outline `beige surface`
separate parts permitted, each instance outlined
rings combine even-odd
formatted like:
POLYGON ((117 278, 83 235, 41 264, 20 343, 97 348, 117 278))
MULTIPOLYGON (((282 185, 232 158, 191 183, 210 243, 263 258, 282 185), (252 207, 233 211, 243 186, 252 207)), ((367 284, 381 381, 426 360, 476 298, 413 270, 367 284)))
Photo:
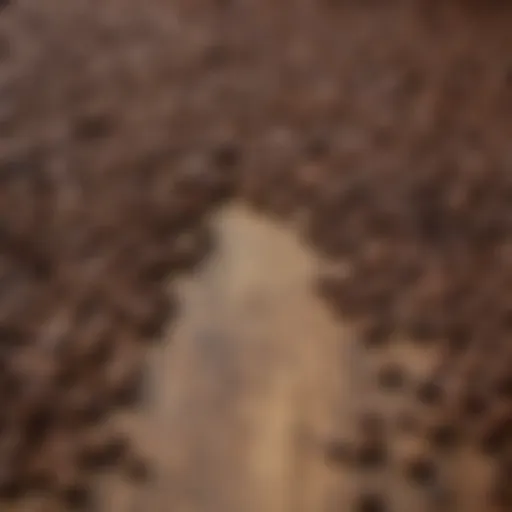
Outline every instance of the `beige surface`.
POLYGON ((167 391, 157 393, 151 420, 160 437, 158 443, 160 475, 152 506, 153 510, 194 511, 252 511, 317 510, 320 504, 341 491, 339 477, 324 463, 323 444, 330 436, 343 428, 337 410, 344 393, 349 392, 350 375, 339 372, 339 362, 350 347, 350 337, 337 326, 326 309, 308 290, 318 269, 318 261, 290 234, 238 206, 222 212, 215 223, 219 243, 218 250, 196 275, 179 283, 183 304, 183 318, 172 331, 170 339, 158 355, 157 389, 167 391))

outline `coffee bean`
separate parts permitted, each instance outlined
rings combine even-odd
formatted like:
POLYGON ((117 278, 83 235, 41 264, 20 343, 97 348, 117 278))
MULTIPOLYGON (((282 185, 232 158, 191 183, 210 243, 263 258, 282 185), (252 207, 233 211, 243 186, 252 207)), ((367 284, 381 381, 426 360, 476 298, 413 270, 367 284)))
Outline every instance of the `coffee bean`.
POLYGON ((416 395, 420 402, 426 405, 438 405, 442 401, 443 395, 443 391, 441 385, 433 381, 427 381, 419 385, 417 390, 416 395))
POLYGON ((452 449, 457 443, 459 436, 456 427, 452 425, 444 423, 432 426, 428 434, 428 438, 434 447, 439 450, 444 451, 452 449))
POLYGON ((397 364, 388 364, 383 366, 379 369, 377 378, 379 384, 382 389, 391 391, 398 390, 404 386, 405 382, 405 377, 403 368, 397 364))
POLYGON ((387 458, 387 453, 384 441, 380 442, 376 441, 366 441, 356 451, 355 456, 357 465, 363 469, 369 469, 378 468, 386 464, 387 458))
POLYGON ((232 169, 239 163, 241 155, 240 152, 240 148, 233 142, 227 142, 216 147, 213 152, 213 161, 215 165, 222 169, 232 169))
POLYGON ((62 491, 62 498, 65 504, 73 510, 77 510, 78 511, 82 510, 87 511, 91 503, 91 491, 84 486, 80 484, 76 484, 69 487, 62 491))
POLYGON ((358 499, 354 507, 354 512, 386 512, 388 509, 385 499, 381 495, 372 493, 363 493, 358 499))
POLYGON ((406 476, 414 483, 423 486, 430 485, 435 481, 437 474, 437 470, 433 461, 423 457, 415 457, 406 464, 406 476))

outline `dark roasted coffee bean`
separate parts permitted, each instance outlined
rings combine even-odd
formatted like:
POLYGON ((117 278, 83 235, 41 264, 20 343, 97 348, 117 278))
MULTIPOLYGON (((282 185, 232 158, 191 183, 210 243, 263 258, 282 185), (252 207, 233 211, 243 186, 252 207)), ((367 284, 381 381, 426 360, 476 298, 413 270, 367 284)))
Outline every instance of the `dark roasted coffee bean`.
POLYGON ((363 331, 363 341, 365 345, 369 347, 373 347, 380 346, 386 343, 390 338, 393 332, 393 326, 387 320, 383 319, 376 319, 366 326, 363 331))
POLYGON ((355 454, 356 459, 355 461, 358 466, 363 469, 371 469, 378 468, 386 464, 387 458, 385 443, 384 441, 368 441, 363 443, 356 451, 355 454))
POLYGON ((98 445, 89 447, 84 447, 79 459, 82 467, 93 469, 109 466, 113 466, 119 464, 123 459, 128 451, 129 445, 128 440, 123 437, 111 437, 113 438, 107 439, 102 443, 98 445))
POLYGON ((426 405, 438 405, 442 401, 443 397, 443 391, 441 385, 433 381, 429 380, 421 384, 418 388, 416 394, 417 397, 420 402, 426 405))
POLYGON ((91 503, 91 491, 85 485, 77 483, 77 484, 68 487, 62 491, 62 498, 65 504, 73 510, 80 511, 88 511, 91 503))
POLYGON ((436 478, 437 472, 435 465, 432 460, 422 457, 415 457, 407 463, 405 470, 407 476, 413 483, 424 486, 432 484, 436 478))
POLYGON ((484 452, 491 455, 495 455, 499 453, 503 450, 510 438, 512 438, 512 417, 511 415, 487 419, 489 423, 484 430, 481 436, 480 445, 484 452))
POLYGON ((383 496, 373 493, 363 493, 357 500, 354 507, 354 512, 386 512, 388 509, 386 502, 383 496))
POLYGON ((403 368, 397 364, 388 364, 381 367, 378 372, 377 378, 379 386, 383 389, 392 391, 401 389, 405 383, 405 377, 403 368))
POLYGON ((448 424, 441 423, 441 424, 433 426, 428 433, 428 439, 436 449, 443 451, 449 450, 453 448, 457 443, 459 436, 456 427, 452 425, 448 424))
POLYGON ((488 405, 484 397, 477 393, 469 392, 463 400, 463 410, 465 415, 472 418, 477 418, 484 414, 488 407, 488 405))
POLYGON ((240 149, 235 142, 228 142, 221 144, 215 148, 212 155, 214 164, 220 168, 225 169, 231 169, 235 167, 239 162, 241 157, 241 153, 240 149))

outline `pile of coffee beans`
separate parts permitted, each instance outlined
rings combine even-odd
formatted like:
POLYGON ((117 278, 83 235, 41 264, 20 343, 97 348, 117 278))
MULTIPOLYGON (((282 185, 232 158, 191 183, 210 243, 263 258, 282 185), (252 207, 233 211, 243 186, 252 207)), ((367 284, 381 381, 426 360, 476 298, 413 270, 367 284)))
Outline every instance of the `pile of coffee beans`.
MULTIPOLYGON (((346 276, 322 280, 319 287, 331 305, 359 326, 364 347, 380 347, 402 334, 422 344, 437 344, 443 360, 431 377, 417 386, 418 405, 431 407, 440 424, 423 426, 434 453, 463 432, 465 439, 497 457, 499 470, 494 498, 505 507, 510 506, 509 486, 512 457, 511 289, 512 281, 512 98, 509 26, 512 10, 502 3, 408 0, 365 2, 313 0, 300 2, 116 1, 17 0, 0 11, 0 396, 0 495, 13 497, 39 486, 75 504, 83 501, 90 467, 126 456, 125 442, 102 425, 113 409, 136 400, 146 343, 156 339, 173 310, 164 277, 193 267, 212 246, 204 216, 228 197, 242 198, 271 214, 293 216, 317 250, 348 266, 346 276)), ((382 436, 374 431, 358 454, 363 467, 386 459, 382 436)), ((429 465, 413 460, 410 470, 415 479, 428 479, 429 465)), ((394 386, 404 378, 399 369, 382 369, 382 380, 394 386)), ((360 510, 382 510, 378 497, 366 498, 360 510)))
POLYGON ((210 236, 202 220, 205 205, 213 205, 223 193, 224 184, 175 173, 167 184, 162 174, 153 190, 143 187, 137 174, 128 172, 122 179, 104 178, 95 183, 92 177, 82 175, 84 181, 75 192, 86 197, 77 198, 72 190, 64 191, 65 181, 81 177, 68 170, 53 184, 44 161, 37 162, 42 168, 22 169, 20 162, 1 162, 0 171, 2 181, 1 282, 1 313, 0 392, 1 402, 0 495, 13 497, 29 488, 42 486, 73 500, 83 497, 84 474, 91 461, 110 461, 111 443, 118 442, 99 427, 114 409, 130 405, 137 399, 147 344, 157 339, 174 310, 173 299, 166 287, 166 277, 170 271, 190 269, 211 247, 210 236), (170 204, 164 217, 158 210, 158 198, 154 199, 162 191, 170 204), (128 183, 133 197, 123 196, 122 187, 128 183), (40 179, 44 185, 33 193, 30 189, 40 179), (58 210, 67 203, 70 209, 65 213, 58 210))
MULTIPOLYGON (((207 211, 230 191, 232 150, 222 141, 213 142, 204 156, 195 159, 173 149, 164 125, 145 121, 144 101, 140 112, 123 111, 123 91, 129 94, 130 84, 114 82, 122 78, 121 60, 146 48, 117 24, 127 22, 142 30, 149 19, 113 13, 113 27, 101 27, 114 3, 81 19, 84 2, 60 9, 62 2, 51 2, 43 9, 22 1, 1 12, 0 48, 9 49, 0 64, 0 275, 2 284, 0 294, 0 404, 0 498, 15 498, 29 491, 46 491, 72 505, 86 504, 89 478, 98 466, 133 459, 128 442, 107 421, 113 411, 137 402, 143 376, 144 357, 148 344, 157 339, 176 308, 165 278, 172 272, 192 268, 211 247, 212 240, 203 220, 207 211), (102 30, 116 52, 111 53, 100 38, 102 30), (126 46, 117 36, 135 40, 126 46)), ((143 70, 128 62, 134 81, 155 80, 145 76, 143 70)), ((134 87, 137 95, 142 93, 143 84, 134 87)), ((152 43, 153 51, 159 47, 157 38, 152 43)))

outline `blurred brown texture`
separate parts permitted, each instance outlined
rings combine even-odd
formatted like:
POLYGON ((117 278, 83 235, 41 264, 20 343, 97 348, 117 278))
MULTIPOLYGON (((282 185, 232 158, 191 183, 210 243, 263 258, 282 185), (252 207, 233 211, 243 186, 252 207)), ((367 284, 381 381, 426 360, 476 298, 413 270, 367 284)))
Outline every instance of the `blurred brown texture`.
MULTIPOLYGON (((147 473, 112 415, 139 402, 145 362, 166 325, 178 315, 176 290, 165 279, 193 268, 220 243, 209 225, 209 215, 230 197, 288 222, 336 271, 321 271, 315 287, 341 322, 352 327, 363 362, 373 368, 368 379, 405 400, 403 407, 358 385, 356 402, 369 404, 345 415, 357 435, 327 440, 327 458, 357 481, 351 494, 338 482, 339 497, 361 511, 425 509, 508 510, 510 505, 512 399, 510 371, 511 199, 511 7, 505 2, 399 0, 351 2, 347 0, 243 1, 171 0, 17 1, 3 7, 0 17, 0 427, 0 492, 9 499, 40 491, 69 506, 85 506, 96 468, 115 463, 133 476, 147 473), (405 497, 402 476, 424 497, 413 506, 405 497), (454 445, 461 451, 451 466, 445 459, 454 445), (481 464, 460 463, 462 457, 484 460, 481 464)), ((212 396, 201 394, 206 414, 190 421, 188 404, 184 432, 169 426, 169 472, 164 507, 186 510, 331 510, 342 505, 322 492, 329 463, 300 458, 286 411, 298 410, 312 423, 330 413, 291 405, 289 371, 297 382, 315 382, 310 402, 344 410, 355 400, 340 396, 325 405, 331 392, 320 376, 335 360, 342 375, 347 362, 330 355, 329 348, 304 343, 319 366, 301 373, 302 343, 285 330, 257 355, 245 350, 238 362, 234 344, 188 345, 197 367, 183 375, 171 357, 169 364, 184 401, 204 379, 214 382, 229 378, 228 360, 242 374, 212 396), (238 403, 253 410, 247 423, 210 424, 216 399, 230 411, 238 403), (276 382, 255 399, 241 384, 253 371, 267 381, 265 358, 276 362, 276 382), (180 450, 199 452, 190 472, 172 460, 180 450), (252 467, 245 451, 277 454, 252 467), (200 458, 217 449, 214 471, 200 458), (235 446, 231 471, 220 469, 235 446), (230 480, 236 473, 242 480, 236 491, 230 480), (216 357, 211 371, 201 361, 216 357)), ((264 267, 272 285, 293 256, 278 266, 277 261, 264 267)), ((297 311, 281 314, 288 328, 310 307, 296 305, 297 311)), ((279 295, 283 306, 295 302, 291 291, 279 295)), ((224 287, 231 279, 220 273, 217 279, 224 287)), ((254 255, 271 242, 263 237, 254 255)))

